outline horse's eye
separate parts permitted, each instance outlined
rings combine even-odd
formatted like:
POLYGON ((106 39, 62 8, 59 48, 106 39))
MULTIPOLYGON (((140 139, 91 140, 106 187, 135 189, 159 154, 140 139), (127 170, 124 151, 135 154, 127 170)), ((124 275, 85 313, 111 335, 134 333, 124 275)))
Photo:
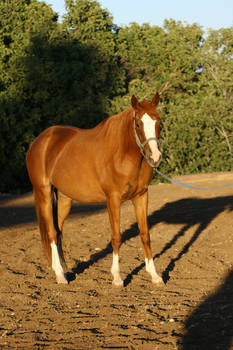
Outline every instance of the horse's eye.
POLYGON ((139 128, 140 128, 140 124, 136 122, 136 127, 139 128))

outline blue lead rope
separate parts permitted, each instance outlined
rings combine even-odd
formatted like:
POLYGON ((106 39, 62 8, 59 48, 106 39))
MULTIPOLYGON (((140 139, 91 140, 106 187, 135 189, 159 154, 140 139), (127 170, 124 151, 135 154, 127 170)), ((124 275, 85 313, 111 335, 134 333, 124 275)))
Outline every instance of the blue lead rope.
POLYGON ((191 189, 200 190, 218 190, 230 187, 231 186, 233 186, 233 183, 232 183, 225 185, 216 187, 204 188, 198 187, 183 183, 177 180, 172 179, 169 177, 163 174, 157 169, 155 169, 158 174, 163 177, 167 180, 178 185, 191 189))

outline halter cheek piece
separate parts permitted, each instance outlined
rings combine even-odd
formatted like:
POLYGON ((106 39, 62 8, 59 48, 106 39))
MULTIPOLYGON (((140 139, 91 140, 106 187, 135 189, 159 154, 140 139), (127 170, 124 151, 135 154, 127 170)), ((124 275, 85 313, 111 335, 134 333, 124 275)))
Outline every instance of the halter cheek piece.
POLYGON ((154 140, 156 141, 157 145, 160 145, 160 141, 159 139, 155 137, 151 137, 147 139, 142 143, 141 142, 137 134, 136 129, 136 125, 135 116, 136 114, 134 110, 133 121, 134 119, 134 131, 136 142, 139 147, 140 151, 142 155, 146 160, 151 167, 153 168, 158 167, 158 166, 160 162, 159 162, 155 165, 153 161, 151 159, 146 153, 144 150, 145 145, 149 142, 149 141, 154 140))

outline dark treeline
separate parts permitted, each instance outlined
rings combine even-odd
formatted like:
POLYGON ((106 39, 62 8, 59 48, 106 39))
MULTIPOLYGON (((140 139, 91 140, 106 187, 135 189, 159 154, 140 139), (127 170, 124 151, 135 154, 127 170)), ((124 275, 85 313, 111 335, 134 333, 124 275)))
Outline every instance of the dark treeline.
POLYGON ((198 24, 189 25, 169 19, 165 21, 163 27, 133 23, 128 26, 118 27, 114 25, 112 16, 107 9, 103 9, 98 1, 90 0, 66 0, 66 14, 60 23, 56 13, 44 3, 37 0, 16 0, 12 1, 0 0, 0 188, 0 192, 21 191, 30 188, 25 166, 25 154, 31 142, 46 127, 56 124, 68 124, 84 128, 92 127, 108 115, 117 113, 129 106, 131 95, 135 94, 139 99, 150 99, 157 90, 161 95, 160 111, 162 119, 163 161, 159 169, 168 174, 181 174, 205 172, 232 170, 233 124, 233 27, 217 30, 210 30, 206 34, 198 24))

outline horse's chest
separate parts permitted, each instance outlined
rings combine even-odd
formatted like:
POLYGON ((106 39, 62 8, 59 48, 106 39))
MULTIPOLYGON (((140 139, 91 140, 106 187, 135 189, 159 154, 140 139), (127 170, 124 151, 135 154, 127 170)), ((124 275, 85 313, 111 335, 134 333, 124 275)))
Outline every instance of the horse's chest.
POLYGON ((147 191, 151 179, 152 171, 150 167, 143 163, 141 167, 137 168, 136 167, 131 171, 127 173, 127 175, 118 178, 119 182, 119 188, 121 188, 121 197, 123 201, 126 200, 131 199, 138 195, 141 195, 147 191))
POLYGON ((135 186, 134 186, 129 182, 128 182, 125 187, 124 192, 122 197, 126 199, 130 198, 132 196, 136 189, 135 190, 135 186))
POLYGON ((149 186, 141 186, 137 183, 132 183, 129 181, 126 185, 123 193, 122 194, 122 201, 131 199, 137 195, 141 195, 147 191, 148 187, 149 186))

